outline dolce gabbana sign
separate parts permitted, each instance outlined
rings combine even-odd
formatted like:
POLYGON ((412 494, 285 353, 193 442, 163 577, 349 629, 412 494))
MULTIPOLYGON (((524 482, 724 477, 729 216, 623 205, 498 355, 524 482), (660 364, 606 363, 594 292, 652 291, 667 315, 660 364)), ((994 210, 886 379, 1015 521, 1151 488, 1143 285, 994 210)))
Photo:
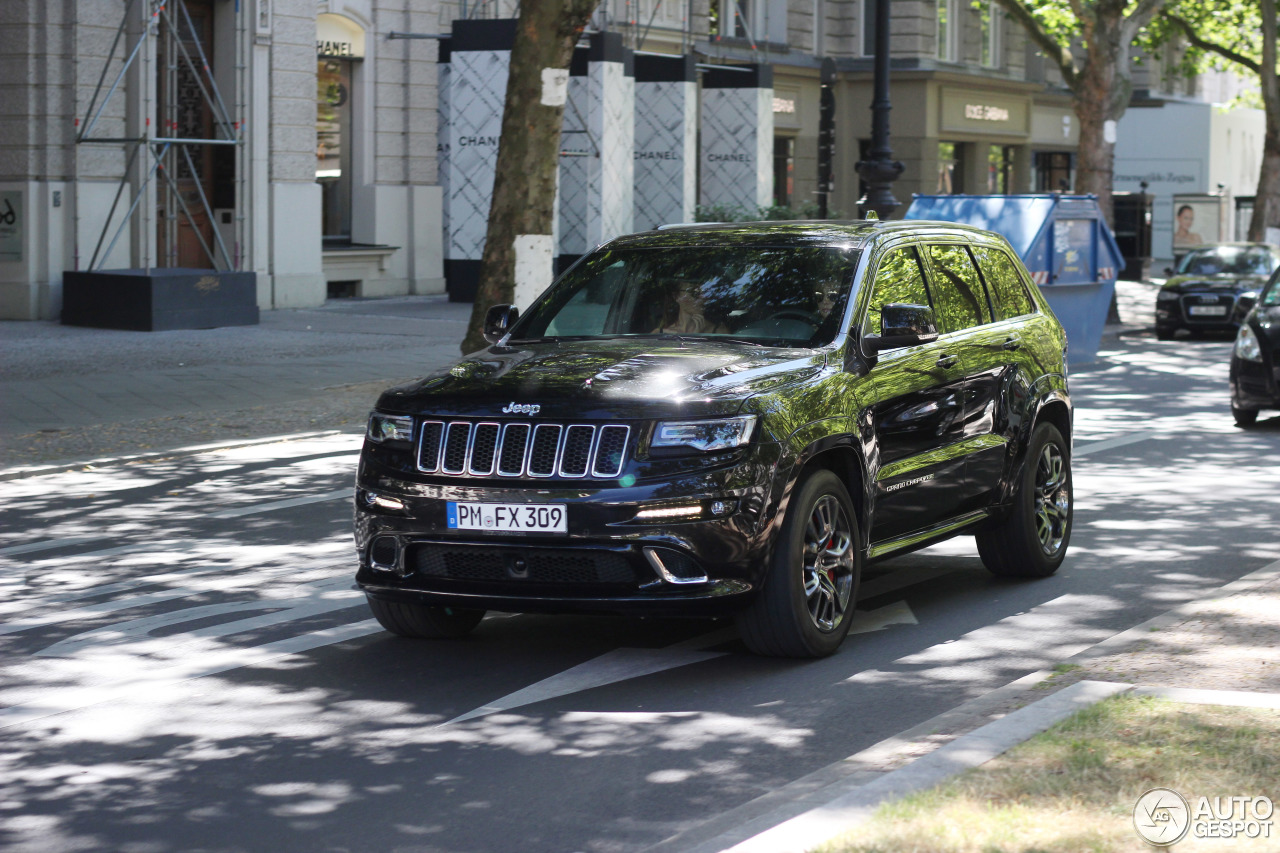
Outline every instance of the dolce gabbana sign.
POLYGON ((326 13, 317 16, 316 52, 319 58, 329 58, 356 59, 365 57, 365 34, 363 29, 353 21, 341 15, 326 13))
POLYGON ((1026 137, 1030 132, 1031 103, 1028 97, 1001 93, 942 88, 940 102, 941 112, 940 123, 942 131, 980 134, 986 136, 994 135, 1026 137))

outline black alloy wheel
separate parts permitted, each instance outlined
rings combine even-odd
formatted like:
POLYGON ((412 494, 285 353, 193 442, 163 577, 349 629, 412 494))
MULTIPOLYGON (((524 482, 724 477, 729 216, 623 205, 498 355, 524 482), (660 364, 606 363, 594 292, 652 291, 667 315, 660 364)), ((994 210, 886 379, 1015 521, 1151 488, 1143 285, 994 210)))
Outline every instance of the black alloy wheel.
POLYGON ((388 631, 399 636, 418 639, 454 639, 462 637, 471 632, 483 618, 487 611, 434 606, 417 603, 388 601, 366 595, 371 611, 381 626, 388 631))
POLYGON ((837 650, 848 631, 853 617, 861 566, 861 542, 853 504, 843 483, 833 472, 821 468, 804 475, 794 490, 763 587, 752 604, 737 620, 744 643, 756 654, 780 657, 809 658, 828 656, 837 650))
POLYGON ((1052 575, 1062 563, 1069 543, 1073 514, 1073 501, 1069 449, 1059 430, 1050 423, 1042 423, 1035 428, 1023 465, 1013 509, 1003 520, 980 531, 975 537, 983 564, 996 576, 1032 578, 1052 575))

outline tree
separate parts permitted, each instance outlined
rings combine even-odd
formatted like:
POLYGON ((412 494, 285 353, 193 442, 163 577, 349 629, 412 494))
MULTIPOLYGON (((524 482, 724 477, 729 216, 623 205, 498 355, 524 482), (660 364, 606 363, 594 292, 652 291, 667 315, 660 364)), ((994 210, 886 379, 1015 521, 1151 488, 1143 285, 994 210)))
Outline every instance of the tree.
POLYGON ((1280 227, 1280 75, 1277 70, 1277 0, 1237 0, 1209 5, 1185 1, 1163 13, 1164 18, 1175 25, 1189 44, 1196 50, 1219 57, 1244 68, 1258 76, 1265 113, 1265 128, 1263 152, 1254 207, 1248 233, 1249 241, 1264 241, 1267 227, 1280 227))
POLYGON ((492 199, 473 312, 461 349, 464 354, 484 347, 483 322, 489 306, 514 301, 517 261, 522 260, 521 268, 539 268, 545 262, 548 277, 552 260, 552 229, 562 122, 565 107, 569 65, 578 40, 599 0, 522 0, 511 56, 492 199))
POLYGON ((1107 133, 1108 122, 1117 122, 1128 108, 1133 89, 1130 50, 1139 34, 1169 0, 996 0, 1002 8, 1028 32, 1030 38, 1056 65, 1073 96, 1073 108, 1080 125, 1080 139, 1077 155, 1076 192, 1096 194, 1104 213, 1111 218, 1115 136, 1107 133), (1081 58, 1071 46, 1078 38, 1085 52, 1081 58))

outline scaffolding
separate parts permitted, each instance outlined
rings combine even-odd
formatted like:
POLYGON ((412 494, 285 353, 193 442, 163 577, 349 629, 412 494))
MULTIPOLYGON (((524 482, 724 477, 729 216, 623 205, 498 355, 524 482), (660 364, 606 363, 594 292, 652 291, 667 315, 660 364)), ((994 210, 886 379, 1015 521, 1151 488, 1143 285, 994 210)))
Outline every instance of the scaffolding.
POLYGON ((125 232, 141 220, 135 251, 144 270, 178 266, 179 232, 184 219, 210 265, 216 271, 241 270, 244 256, 247 163, 243 138, 246 97, 246 23, 240 0, 234 3, 234 104, 230 111, 222 96, 202 36, 184 0, 127 0, 121 21, 77 133, 76 145, 124 146, 126 165, 112 204, 85 271, 100 270, 125 232), (209 169, 217 150, 232 151, 234 195, 232 246, 229 250, 206 191, 201 169, 209 169), (136 76, 140 121, 130 121, 126 110, 126 128, 133 124, 139 133, 120 137, 93 136, 114 98, 123 97, 122 86, 132 70, 136 76), (211 117, 212 133, 193 127, 192 110, 211 117), (108 79, 121 44, 133 42, 110 84, 108 79), (123 218, 112 227, 125 192, 133 184, 133 197, 123 218), (211 232, 207 238, 197 216, 202 212, 211 232), (167 255, 151 260, 152 242, 167 255), (178 182, 185 179, 195 192, 183 192, 178 182))

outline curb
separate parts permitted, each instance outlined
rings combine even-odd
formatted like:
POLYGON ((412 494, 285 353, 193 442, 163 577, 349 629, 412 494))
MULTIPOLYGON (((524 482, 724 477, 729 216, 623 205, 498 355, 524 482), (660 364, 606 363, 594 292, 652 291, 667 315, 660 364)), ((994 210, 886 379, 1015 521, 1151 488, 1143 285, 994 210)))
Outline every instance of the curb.
POLYGON ((325 437, 342 434, 341 430, 323 430, 319 431, 203 444, 146 453, 97 458, 85 461, 57 463, 46 465, 0 470, 0 482, 48 475, 92 468, 97 468, 136 462, 145 462, 190 456, 225 450, 325 437))

